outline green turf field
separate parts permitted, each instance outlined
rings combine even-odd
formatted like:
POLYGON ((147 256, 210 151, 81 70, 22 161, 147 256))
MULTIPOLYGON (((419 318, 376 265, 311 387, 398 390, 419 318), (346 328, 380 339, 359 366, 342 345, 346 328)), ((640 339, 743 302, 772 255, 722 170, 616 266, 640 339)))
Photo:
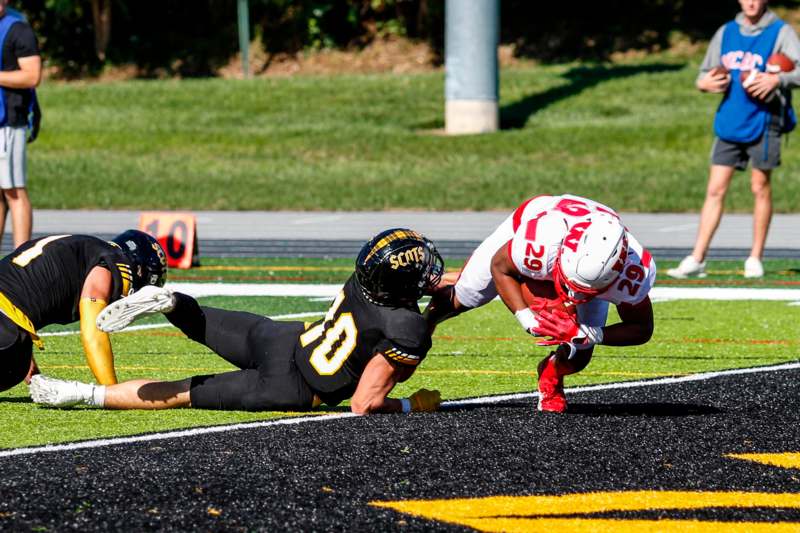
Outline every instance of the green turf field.
MULTIPOLYGON (((589 368, 568 380, 566 386, 677 375, 712 370, 763 365, 800 359, 800 344, 796 330, 800 319, 800 306, 784 302, 689 300, 655 303, 656 329, 653 340, 645 346, 625 348, 599 347, 589 368)), ((436 330, 433 351, 412 379, 397 389, 397 395, 406 395, 421 387, 441 389, 445 399, 534 390, 535 382, 533 372, 539 359, 548 353, 524 334, 500 302, 494 303, 445 323, 436 330)), ((59 410, 33 406, 27 396, 27 388, 22 385, 0 395, 0 415, 5 431, 0 434, 0 447, 14 447, 149 432, 188 427, 265 419, 279 415, 272 413, 219 412, 188 410, 149 412, 116 412, 83 408, 59 410)), ((112 336, 120 379, 149 377, 169 379, 228 370, 227 364, 204 348, 185 339, 172 327, 118 333, 112 336)), ((251 281, 250 276, 269 276, 271 272, 312 272, 315 282, 336 283, 349 276, 349 261, 288 260, 202 261, 232 282, 251 281), (236 272, 249 278, 236 278, 236 272)), ((45 337, 47 349, 36 357, 47 374, 70 379, 91 380, 91 374, 85 366, 79 338, 74 334, 45 337)), ((201 300, 205 304, 278 316, 293 313, 325 312, 326 302, 308 298, 214 297, 201 300)), ((768 278, 751 286, 784 286, 798 282, 797 261, 767 261, 768 278)), ((726 285, 738 280, 728 273, 737 266, 712 262, 710 282, 726 285)), ((198 279, 203 269, 175 273, 174 278, 198 279)), ((75 325, 46 328, 45 333, 75 331, 75 325)), ((139 323, 166 323, 159 316, 139 323)), ((659 264, 663 271, 670 263, 659 264)))
MULTIPOLYGON (((534 193, 570 192, 593 198, 622 211, 698 211, 702 203, 707 179, 712 114, 720 98, 695 91, 696 63, 667 55, 654 55, 643 61, 591 66, 570 64, 503 70, 500 77, 502 131, 491 135, 448 137, 430 133, 444 126, 443 74, 318 76, 245 80, 160 80, 105 83, 45 83, 39 92, 45 115, 40 139, 30 147, 30 192, 37 208, 125 208, 369 210, 374 209, 510 209, 534 193)), ((800 151, 790 142, 774 181, 776 211, 796 211, 796 199, 800 194, 800 151)), ((753 208, 748 179, 739 178, 733 183, 727 205, 731 210, 748 211, 753 208)))

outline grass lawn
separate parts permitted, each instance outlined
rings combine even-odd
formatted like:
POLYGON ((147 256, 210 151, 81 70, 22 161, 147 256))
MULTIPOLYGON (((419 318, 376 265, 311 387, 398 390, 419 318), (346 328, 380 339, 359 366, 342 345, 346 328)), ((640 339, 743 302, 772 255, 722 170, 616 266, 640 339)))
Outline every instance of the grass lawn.
MULTIPOLYGON (((508 210, 532 194, 571 192, 593 198, 624 211, 697 211, 702 203, 706 182, 712 115, 720 97, 700 94, 692 87, 697 65, 667 56, 654 56, 637 63, 589 66, 571 64, 504 70, 501 74, 501 117, 505 129, 492 135, 450 137, 430 133, 443 127, 443 73, 246 79, 171 80, 104 83, 46 83, 39 92, 45 115, 41 138, 30 147, 30 188, 34 205, 40 208, 163 208, 253 210, 299 209, 312 210, 434 209, 508 210)), ((789 144, 775 180, 776 211, 796 211, 800 191, 798 150, 789 144)), ((728 203, 730 210, 749 211, 753 206, 747 178, 735 180, 728 203)))
MULTIPOLYGON (((567 386, 687 374, 704 371, 771 364, 800 359, 800 340, 797 335, 800 307, 787 302, 687 300, 655 303, 656 330, 653 340, 644 346, 624 348, 599 347, 589 368, 567 380, 567 386)), ((445 399, 534 390, 536 362, 548 352, 535 346, 500 302, 495 302, 442 324, 435 333, 433 351, 410 381, 399 386, 395 394, 404 397, 420 387, 440 389, 445 399)), ((5 448, 166 430, 170 429, 266 419, 283 415, 274 413, 219 412, 195 410, 113 412, 86 408, 59 410, 38 407, 30 403, 24 384, 0 395, 0 421, 5 429, 0 436, 0 448, 5 448)), ((185 339, 176 329, 166 327, 118 333, 113 338, 119 376, 122 380, 145 377, 170 379, 229 370, 230 366, 203 347, 185 339)), ((314 282, 337 283, 349 276, 348 261, 268 260, 203 261, 209 266, 228 268, 215 270, 229 282, 246 281, 234 275, 269 276, 271 272, 301 272, 315 275, 314 282)), ((45 336, 46 351, 36 355, 45 372, 58 377, 88 381, 92 377, 85 363, 78 335, 45 336)), ((262 313, 271 316, 305 312, 324 312, 328 302, 307 298, 217 297, 202 299, 203 304, 262 313)), ((797 262, 767 262, 768 277, 760 285, 786 287, 787 282, 797 282, 797 262)), ((734 279, 727 264, 711 263, 710 283, 729 286, 734 279)), ((75 331, 76 325, 46 328, 45 333, 75 331)), ((180 273, 188 279, 203 272, 196 269, 180 273)), ((150 323, 165 323, 164 318, 154 317, 150 323)))

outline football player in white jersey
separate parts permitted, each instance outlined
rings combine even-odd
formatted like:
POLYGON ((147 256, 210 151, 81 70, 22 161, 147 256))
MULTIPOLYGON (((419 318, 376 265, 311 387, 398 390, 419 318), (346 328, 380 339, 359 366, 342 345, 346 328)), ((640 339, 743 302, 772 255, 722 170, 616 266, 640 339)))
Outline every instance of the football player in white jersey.
POLYGON ((625 228, 614 210, 602 204, 579 196, 536 196, 521 204, 496 230, 479 245, 458 275, 448 275, 436 291, 425 314, 432 329, 441 321, 487 303, 499 295, 527 333, 541 338, 539 345, 556 345, 557 349, 539 363, 539 411, 564 412, 567 405, 563 389, 563 377, 580 371, 590 362, 594 345, 628 346, 646 343, 651 337, 654 325, 652 307, 648 294, 656 278, 656 266, 652 257, 625 228), (537 280, 542 283, 532 285, 555 290, 560 301, 558 306, 529 306, 523 298, 522 281, 537 280), (621 322, 606 326, 609 302, 616 305, 621 322))

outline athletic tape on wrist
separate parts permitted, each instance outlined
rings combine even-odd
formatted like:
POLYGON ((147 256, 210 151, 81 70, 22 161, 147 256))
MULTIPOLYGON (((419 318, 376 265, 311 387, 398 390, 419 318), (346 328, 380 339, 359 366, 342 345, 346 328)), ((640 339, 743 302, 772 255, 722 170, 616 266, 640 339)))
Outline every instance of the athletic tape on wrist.
POLYGON ((603 337, 603 327, 596 327, 581 325, 579 328, 578 335, 572 338, 576 340, 583 338, 583 342, 575 343, 575 347, 579 350, 583 350, 602 343, 603 337))
POLYGON ((530 332, 532 329, 538 327, 539 324, 536 316, 530 308, 526 308, 515 312, 515 316, 520 324, 525 330, 530 332))
POLYGON ((411 406, 411 402, 409 398, 401 398, 400 400, 403 414, 404 413, 410 413, 412 409, 411 406))

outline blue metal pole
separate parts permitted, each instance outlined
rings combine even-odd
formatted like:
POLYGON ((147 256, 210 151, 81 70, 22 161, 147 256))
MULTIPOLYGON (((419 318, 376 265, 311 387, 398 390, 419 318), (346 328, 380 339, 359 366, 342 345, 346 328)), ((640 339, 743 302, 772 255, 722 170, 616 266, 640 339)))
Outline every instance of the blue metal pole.
POLYGON ((446 106, 445 113, 445 130, 450 134, 480 133, 496 131, 498 127, 498 97, 499 89, 497 48, 499 40, 499 0, 445 0, 445 68, 446 72, 445 87, 446 106))

